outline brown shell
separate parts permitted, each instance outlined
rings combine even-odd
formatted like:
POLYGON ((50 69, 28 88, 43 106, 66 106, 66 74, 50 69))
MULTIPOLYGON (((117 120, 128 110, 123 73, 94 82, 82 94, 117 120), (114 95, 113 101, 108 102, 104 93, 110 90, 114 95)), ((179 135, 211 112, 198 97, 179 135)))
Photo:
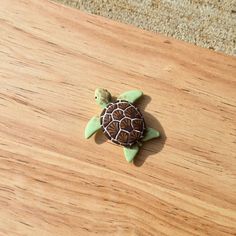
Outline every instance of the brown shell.
POLYGON ((100 120, 103 132, 110 140, 117 144, 125 146, 131 146, 139 141, 144 136, 145 128, 146 128, 144 119, 138 108, 132 104, 128 102, 123 100, 116 101, 118 102, 108 104, 108 106, 102 111, 100 120))

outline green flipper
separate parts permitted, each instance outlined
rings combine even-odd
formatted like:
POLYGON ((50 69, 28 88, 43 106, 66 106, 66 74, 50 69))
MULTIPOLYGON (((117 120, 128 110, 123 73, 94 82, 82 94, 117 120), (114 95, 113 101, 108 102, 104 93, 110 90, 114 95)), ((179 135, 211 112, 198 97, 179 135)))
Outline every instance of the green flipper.
POLYGON ((160 137, 160 132, 152 128, 147 128, 147 130, 143 139, 141 140, 144 142, 150 140, 154 138, 156 138, 160 137))
POLYGON ((137 145, 133 145, 132 147, 128 148, 129 147, 124 147, 124 153, 125 157, 128 162, 132 162, 134 158, 137 154, 139 150, 139 146, 137 145))
POLYGON ((118 100, 125 100, 131 103, 133 103, 143 95, 143 92, 139 90, 131 90, 126 92, 125 92, 121 94, 118 98, 118 100))
POLYGON ((87 139, 89 138, 96 132, 101 128, 100 119, 98 116, 95 116, 91 118, 87 124, 85 130, 85 138, 87 139))

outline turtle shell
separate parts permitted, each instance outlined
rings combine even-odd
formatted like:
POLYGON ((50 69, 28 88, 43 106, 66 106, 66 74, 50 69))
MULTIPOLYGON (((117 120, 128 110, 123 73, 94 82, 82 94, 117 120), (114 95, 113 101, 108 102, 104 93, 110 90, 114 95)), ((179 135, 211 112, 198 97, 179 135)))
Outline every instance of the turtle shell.
POLYGON ((102 129, 104 133, 107 137, 109 139, 113 142, 120 145, 125 146, 131 146, 136 143, 143 138, 144 134, 146 128, 144 119, 139 109, 132 104, 123 100, 119 100, 113 103, 109 103, 106 108, 102 111, 100 120, 102 129))

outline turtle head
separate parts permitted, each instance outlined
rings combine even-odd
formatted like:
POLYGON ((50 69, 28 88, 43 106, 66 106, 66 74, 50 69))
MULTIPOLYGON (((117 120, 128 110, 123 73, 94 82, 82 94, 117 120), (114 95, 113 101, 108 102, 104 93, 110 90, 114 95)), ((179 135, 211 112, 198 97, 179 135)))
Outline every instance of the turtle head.
POLYGON ((100 88, 97 88, 95 91, 95 100, 98 105, 103 108, 105 108, 107 105, 111 100, 111 95, 108 90, 100 88))

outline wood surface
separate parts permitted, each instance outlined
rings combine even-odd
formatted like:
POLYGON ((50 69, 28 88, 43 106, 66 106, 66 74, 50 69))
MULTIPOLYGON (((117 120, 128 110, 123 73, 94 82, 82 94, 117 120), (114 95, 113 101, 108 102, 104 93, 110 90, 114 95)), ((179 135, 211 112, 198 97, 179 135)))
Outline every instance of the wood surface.
POLYGON ((194 235, 236 235, 236 58, 217 53, 178 41, 95 16, 90 15, 44 0, 8 0, 1 1, 0 10, 0 235, 38 235, 43 236, 54 235, 142 235, 194 235), (94 91, 96 87, 105 87, 115 96, 129 89, 142 89, 146 95, 137 104, 143 112, 148 125, 161 130, 162 139, 147 142, 132 165, 125 161, 122 148, 107 142, 101 133, 88 140, 84 140, 84 128, 88 120, 102 110, 94 102, 94 91))

